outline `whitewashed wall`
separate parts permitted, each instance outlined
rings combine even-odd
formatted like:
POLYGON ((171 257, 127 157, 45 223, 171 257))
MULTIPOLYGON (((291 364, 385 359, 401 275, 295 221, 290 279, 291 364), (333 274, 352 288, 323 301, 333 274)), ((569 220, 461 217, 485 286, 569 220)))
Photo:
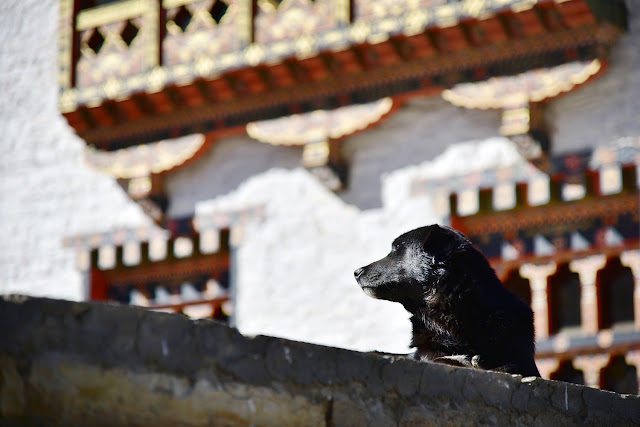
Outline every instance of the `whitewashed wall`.
POLYGON ((627 0, 629 31, 622 35, 610 54, 609 68, 603 76, 583 86, 581 90, 574 91, 553 101, 545 116, 552 126, 554 147, 557 152, 565 152, 595 147, 625 137, 637 137, 640 132, 640 1, 636 0, 627 0))
POLYGON ((401 233, 416 227, 446 220, 434 214, 430 198, 409 198, 408 188, 415 177, 442 175, 453 168, 463 172, 478 168, 510 165, 522 160, 506 139, 495 138, 484 141, 459 144, 446 150, 444 154, 419 166, 401 168, 383 177, 384 195, 383 206, 379 209, 362 210, 345 202, 324 188, 304 169, 274 169, 252 178, 231 194, 198 204, 197 215, 261 205, 265 207, 264 219, 250 223, 236 252, 237 324, 242 333, 265 334, 361 350, 376 350, 407 353, 410 334, 408 315, 399 304, 370 299, 360 290, 353 276, 354 270, 383 256, 389 251, 392 239, 401 233))
POLYGON ((18 292, 26 294, 79 299, 84 297, 83 278, 75 266, 75 254, 73 250, 63 248, 63 238, 85 232, 106 231, 120 226, 141 224, 149 222, 134 203, 129 200, 114 181, 84 166, 83 155, 84 143, 76 137, 57 109, 57 50, 56 41, 58 0, 12 0, 0 2, 0 130, 0 293, 18 292))
MULTIPOLYGON (((414 227, 445 219, 436 217, 429 198, 417 199, 408 196, 410 182, 417 177, 440 176, 517 163, 522 161, 509 142, 497 136, 501 115, 495 111, 472 111, 456 108, 437 98, 414 100, 377 128, 348 139, 343 143, 343 153, 350 163, 349 189, 337 196, 327 192, 302 169, 270 170, 255 176, 227 195, 215 195, 215 184, 209 188, 210 201, 197 204, 197 213, 240 208, 262 203, 267 207, 263 222, 251 224, 237 253, 237 323, 242 332, 253 334, 259 333, 356 349, 407 352, 410 332, 407 313, 397 304, 369 299, 361 292, 352 275, 353 270, 386 254, 394 236, 414 227)), ((631 6, 630 31, 612 53, 612 65, 606 75, 551 103, 548 116, 556 153, 605 145, 621 137, 640 135, 640 122, 637 118, 640 86, 640 44, 639 5, 631 6)), ((178 187, 177 181, 168 187, 175 191, 191 186, 184 171, 178 187)), ((231 146, 225 146, 226 160, 235 158, 231 146)), ((189 212, 192 206, 176 206, 172 209, 189 212)), ((206 196, 207 190, 200 189, 199 199, 206 196)))
POLYGON ((213 147, 200 159, 194 162, 187 168, 180 169, 169 176, 166 183, 167 191, 170 197, 169 216, 174 217, 189 216, 193 215, 196 203, 234 190, 245 181, 255 175, 260 174, 274 167, 287 168, 296 168, 300 163, 302 149, 298 147, 276 147, 260 143, 245 135, 221 140, 215 142, 213 147))

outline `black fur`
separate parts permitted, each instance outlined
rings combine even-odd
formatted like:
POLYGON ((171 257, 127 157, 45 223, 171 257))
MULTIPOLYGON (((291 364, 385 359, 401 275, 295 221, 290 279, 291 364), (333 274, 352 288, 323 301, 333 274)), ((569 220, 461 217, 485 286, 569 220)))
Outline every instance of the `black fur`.
POLYGON ((391 252, 384 258, 354 272, 356 279, 365 292, 372 297, 401 303, 412 315, 413 332, 411 346, 416 348, 415 357, 422 360, 494 370, 529 376, 540 376, 534 361, 534 340, 533 313, 528 307, 504 287, 485 258, 462 233, 448 227, 432 225, 413 230, 398 237, 393 243, 391 252))

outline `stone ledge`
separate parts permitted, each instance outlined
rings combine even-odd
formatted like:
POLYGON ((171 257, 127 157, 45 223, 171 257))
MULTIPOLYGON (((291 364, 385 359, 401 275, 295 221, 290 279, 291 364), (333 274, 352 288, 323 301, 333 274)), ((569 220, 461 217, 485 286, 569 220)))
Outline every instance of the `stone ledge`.
POLYGON ((193 321, 181 315, 156 313, 119 305, 74 302, 18 296, 4 296, 0 301, 0 415, 5 422, 20 425, 252 425, 505 425, 631 425, 640 423, 640 397, 613 393, 561 382, 538 379, 523 379, 518 376, 417 362, 397 357, 387 357, 263 336, 244 337, 237 330, 212 321, 193 321))

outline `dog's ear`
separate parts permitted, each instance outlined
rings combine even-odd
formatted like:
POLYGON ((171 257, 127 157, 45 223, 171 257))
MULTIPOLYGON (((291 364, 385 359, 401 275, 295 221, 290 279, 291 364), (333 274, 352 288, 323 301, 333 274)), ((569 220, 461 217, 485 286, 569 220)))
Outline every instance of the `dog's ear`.
POLYGON ((436 260, 441 261, 448 258, 458 250, 463 248, 468 241, 465 236, 453 229, 435 224, 428 227, 426 235, 422 245, 424 251, 434 256, 436 260))

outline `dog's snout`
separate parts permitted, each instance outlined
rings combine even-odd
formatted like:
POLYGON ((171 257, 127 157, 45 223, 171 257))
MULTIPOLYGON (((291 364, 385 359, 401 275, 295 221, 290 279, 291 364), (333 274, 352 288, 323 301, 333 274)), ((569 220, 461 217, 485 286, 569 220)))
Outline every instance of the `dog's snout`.
POLYGON ((354 271, 354 275, 357 280, 362 274, 365 270, 364 266, 354 271))

